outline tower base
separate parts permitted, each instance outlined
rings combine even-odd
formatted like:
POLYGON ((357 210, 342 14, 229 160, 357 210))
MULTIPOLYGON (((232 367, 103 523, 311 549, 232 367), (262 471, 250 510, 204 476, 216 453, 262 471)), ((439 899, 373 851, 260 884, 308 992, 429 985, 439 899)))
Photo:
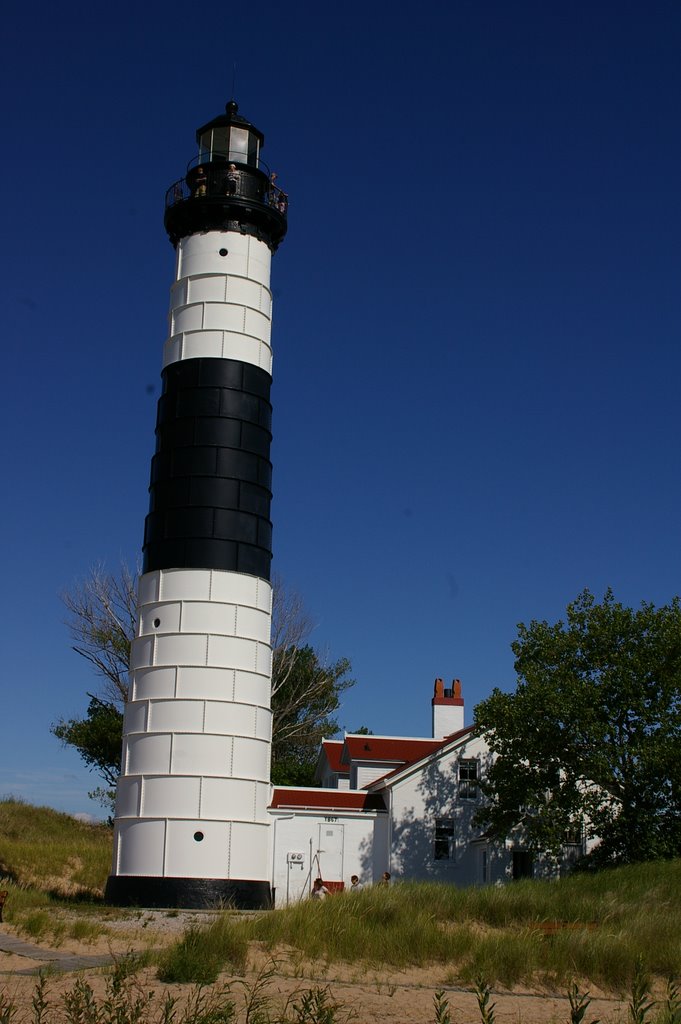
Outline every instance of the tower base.
POLYGON ((136 876, 112 876, 108 878, 105 893, 105 902, 120 906, 136 906, 144 908, 215 909, 241 909, 245 910, 268 909, 272 907, 271 886, 267 881, 136 876))

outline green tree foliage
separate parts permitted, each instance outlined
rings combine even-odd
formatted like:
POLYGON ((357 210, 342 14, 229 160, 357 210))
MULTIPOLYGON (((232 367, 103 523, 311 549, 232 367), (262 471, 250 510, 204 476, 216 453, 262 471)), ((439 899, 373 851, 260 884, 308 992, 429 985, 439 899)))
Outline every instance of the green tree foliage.
POLYGON ((120 772, 122 745, 123 710, 129 687, 128 671, 131 641, 136 628, 136 600, 137 576, 124 564, 118 574, 108 573, 100 566, 93 567, 87 577, 61 596, 68 613, 66 623, 72 642, 72 649, 91 664, 101 683, 100 695, 88 694, 90 701, 85 717, 59 720, 51 726, 51 732, 65 744, 75 748, 86 765, 100 776, 105 784, 88 795, 112 811, 116 781, 120 772))
MULTIPOLYGON (((62 597, 69 613, 67 624, 73 643, 73 650, 91 663, 102 682, 101 695, 88 694, 90 701, 85 718, 60 719, 51 730, 56 737, 77 750, 84 762, 104 780, 106 788, 98 788, 89 795, 111 808, 120 766, 124 704, 128 691, 128 669, 131 643, 136 625, 136 576, 124 565, 118 575, 105 572, 101 567, 93 568, 87 578, 62 597)), ((339 731, 334 714, 339 707, 341 694, 355 683, 349 677, 350 663, 345 657, 329 664, 307 641, 313 626, 298 595, 287 589, 280 580, 275 580, 273 605, 272 744, 272 778, 275 784, 312 785, 320 740, 339 731)))
POLYGON ((341 694, 355 682, 347 677, 351 667, 348 659, 342 658, 332 664, 324 664, 310 644, 299 648, 275 649, 273 660, 272 706, 273 710, 272 780, 275 785, 312 785, 321 739, 338 733, 338 722, 332 715, 340 706, 341 694))
POLYGON ((90 700, 85 718, 79 719, 61 720, 52 726, 52 733, 65 744, 75 747, 82 759, 89 768, 99 774, 106 784, 106 788, 99 788, 88 794, 94 799, 98 800, 107 806, 113 806, 116 783, 120 770, 122 739, 122 712, 112 703, 100 699, 89 693, 90 700))
POLYGON ((588 837, 601 839, 591 858, 596 864, 624 863, 681 855, 681 609, 678 598, 660 609, 644 602, 638 610, 622 607, 609 589, 599 604, 587 589, 567 608, 566 621, 520 623, 518 637, 512 645, 518 681, 515 693, 507 694, 497 689, 475 709, 476 728, 485 733, 496 760, 488 766, 483 791, 488 801, 478 814, 478 823, 500 837, 521 826, 532 848, 558 853, 567 833, 583 828, 588 837))

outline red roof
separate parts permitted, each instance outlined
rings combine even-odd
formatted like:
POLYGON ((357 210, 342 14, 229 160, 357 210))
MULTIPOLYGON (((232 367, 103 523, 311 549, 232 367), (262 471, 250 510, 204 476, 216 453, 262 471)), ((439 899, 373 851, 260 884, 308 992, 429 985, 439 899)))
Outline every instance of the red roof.
POLYGON ((442 739, 421 739, 386 737, 379 737, 371 735, 360 735, 353 734, 345 736, 345 748, 350 760, 355 761, 377 761, 398 763, 402 765, 423 758, 438 749, 446 741, 442 739))
POLYGON ((468 726, 455 732, 440 740, 424 741, 410 741, 434 744, 431 748, 394 768, 387 771, 385 775, 381 776, 369 783, 367 787, 374 786, 377 782, 385 780, 397 775, 407 767, 414 764, 428 756, 431 753, 451 742, 459 739, 473 732, 474 726, 468 726))
POLYGON ((322 748, 326 756, 329 767, 333 772, 344 774, 348 774, 349 770, 349 765, 341 763, 341 756, 344 745, 343 741, 337 740, 328 740, 324 739, 322 742, 322 748))
POLYGON ((276 787, 273 792, 270 808, 286 808, 290 807, 329 810, 357 810, 361 811, 384 810, 385 806, 381 797, 377 795, 364 792, 331 789, 293 788, 276 787))

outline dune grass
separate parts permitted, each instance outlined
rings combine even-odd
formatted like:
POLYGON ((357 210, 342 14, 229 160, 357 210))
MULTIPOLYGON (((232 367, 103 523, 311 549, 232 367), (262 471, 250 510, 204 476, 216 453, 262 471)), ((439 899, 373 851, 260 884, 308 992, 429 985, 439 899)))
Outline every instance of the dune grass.
POLYGON ((247 966, 248 937, 244 929, 226 913, 206 926, 192 925, 185 930, 181 939, 160 955, 158 966, 158 978, 165 983, 178 983, 213 984, 223 970, 229 969, 232 974, 242 974, 247 966))
POLYGON ((102 896, 111 861, 112 837, 111 830, 105 825, 85 823, 46 807, 35 807, 12 798, 0 800, 0 876, 15 883, 20 889, 32 886, 56 895, 81 898, 102 896))
POLYGON ((502 887, 458 889, 434 884, 398 883, 388 890, 378 887, 330 898, 320 903, 306 901, 248 923, 249 934, 273 948, 283 944, 300 950, 305 956, 328 961, 362 961, 401 968, 437 963, 446 965, 449 982, 470 983, 480 975, 500 985, 541 981, 553 988, 566 986, 574 976, 618 992, 630 986, 640 958, 650 973, 663 978, 678 976, 681 970, 681 860, 620 868, 595 875, 578 875, 558 881, 525 881, 502 887))
MULTIPOLYGON (((360 893, 336 895, 322 902, 306 901, 243 922, 226 913, 205 928, 191 927, 164 956, 160 969, 164 977, 213 977, 228 965, 234 974, 243 970, 248 940, 259 940, 272 950, 286 946, 308 960, 337 961, 399 968, 437 964, 443 966, 443 977, 452 984, 472 984, 481 975, 491 984, 542 983, 554 990, 566 987, 574 977, 619 993, 631 986, 639 960, 654 978, 681 977, 681 860, 643 864, 551 881, 521 881, 502 887, 472 887, 465 890, 438 884, 397 883, 389 889, 370 887, 360 893)), ((10 892, 4 916, 28 936, 57 945, 67 936, 94 943, 108 916, 122 913, 101 903, 101 894, 109 869, 111 830, 82 823, 66 815, 7 799, 0 802, 0 884, 10 892), (66 905, 78 911, 79 921, 64 923, 53 911, 66 905)))

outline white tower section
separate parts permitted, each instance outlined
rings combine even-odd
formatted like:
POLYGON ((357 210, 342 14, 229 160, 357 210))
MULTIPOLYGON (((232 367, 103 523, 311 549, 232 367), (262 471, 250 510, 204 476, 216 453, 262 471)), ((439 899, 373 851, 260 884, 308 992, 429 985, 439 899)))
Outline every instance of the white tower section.
POLYGON ((172 288, 169 318, 170 332, 164 347, 164 367, 174 362, 202 357, 240 360, 261 368, 271 375, 272 369, 271 331, 272 299, 270 288, 271 253, 267 244, 250 235, 242 235, 235 232, 208 232, 183 238, 177 245, 176 279, 172 288))

